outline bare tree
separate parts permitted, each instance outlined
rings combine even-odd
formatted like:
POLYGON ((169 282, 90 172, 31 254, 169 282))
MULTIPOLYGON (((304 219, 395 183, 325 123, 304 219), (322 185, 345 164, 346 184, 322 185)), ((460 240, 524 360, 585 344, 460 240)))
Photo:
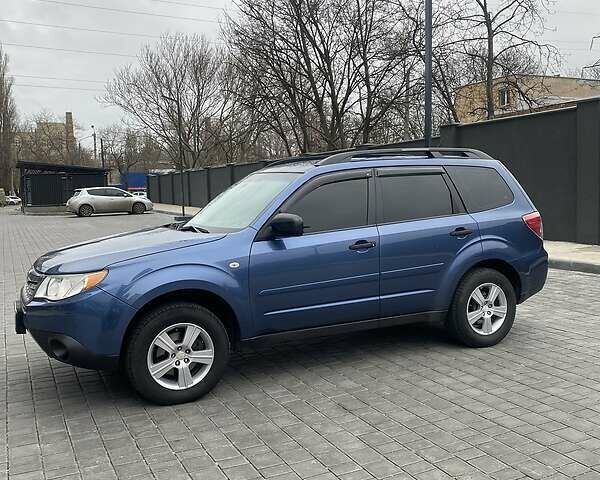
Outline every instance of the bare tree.
POLYGON ((76 147, 74 133, 64 121, 59 121, 57 117, 48 111, 42 111, 25 118, 19 126, 18 131, 19 157, 23 160, 61 164, 87 163, 76 147))
POLYGON ((503 84, 517 92, 521 99, 531 105, 535 100, 528 93, 544 87, 540 84, 534 86, 529 82, 522 82, 524 75, 543 74, 556 57, 556 49, 552 46, 539 41, 539 34, 543 31, 545 14, 547 14, 550 0, 500 0, 493 2, 489 0, 464 0, 456 3, 455 7, 449 14, 460 23, 465 34, 456 44, 462 46, 462 54, 471 59, 473 63, 481 65, 485 84, 485 112, 488 119, 494 118, 496 103, 494 96, 495 79, 500 77, 503 84))
POLYGON ((13 78, 9 75, 8 64, 9 58, 4 52, 0 44, 0 187, 4 188, 6 192, 14 192, 14 166, 15 162, 14 147, 14 139, 17 120, 17 112, 12 90, 13 84, 13 78))
POLYGON ((393 118, 392 111, 407 89, 407 72, 415 60, 411 50, 410 35, 406 30, 413 25, 392 13, 387 0, 240 0, 235 18, 230 17, 224 33, 248 87, 241 92, 247 104, 260 109, 265 126, 281 138, 288 152, 340 148, 371 141, 378 128, 393 118))
POLYGON ((121 107, 132 119, 135 127, 151 132, 166 148, 172 155, 173 162, 179 164, 178 144, 180 138, 185 152, 184 168, 200 166, 208 145, 207 138, 210 119, 218 115, 221 102, 219 83, 219 70, 222 64, 222 52, 212 47, 204 37, 180 35, 162 37, 155 49, 149 46, 144 47, 139 56, 139 64, 135 66, 128 66, 118 71, 113 79, 106 86, 106 94, 100 99, 105 103, 121 107))
POLYGON ((121 182, 126 183, 129 172, 133 169, 146 171, 152 168, 157 168, 161 166, 161 148, 150 135, 143 133, 139 133, 130 128, 116 124, 104 128, 98 132, 103 141, 105 158, 108 168, 115 168, 119 173, 121 182))

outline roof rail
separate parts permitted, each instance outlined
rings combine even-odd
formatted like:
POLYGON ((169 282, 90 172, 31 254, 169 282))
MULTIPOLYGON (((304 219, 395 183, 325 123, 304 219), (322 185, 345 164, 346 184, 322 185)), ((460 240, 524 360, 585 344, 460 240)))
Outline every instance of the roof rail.
POLYGON ((492 159, 492 157, 481 151, 473 149, 442 147, 412 148, 392 147, 388 145, 374 146, 367 145, 351 151, 336 153, 321 160, 316 164, 320 166, 352 161, 366 160, 370 158, 380 158, 383 156, 420 156, 430 158, 463 158, 492 159))
POLYGON ((385 144, 381 145, 373 144, 366 144, 351 148, 322 152, 306 153, 296 156, 272 161, 268 163, 268 166, 272 166, 305 161, 313 161, 317 165, 327 165, 351 161, 365 160, 369 158, 379 158, 383 156, 421 156, 429 158, 466 158, 493 159, 489 155, 479 150, 466 148, 438 147, 414 148, 409 148, 401 147, 402 143, 396 144, 385 144))
POLYGON ((356 151, 353 147, 352 149, 337 150, 333 151, 319 152, 309 152, 303 153, 299 155, 286 158, 278 159, 268 162, 268 166, 273 166, 306 161, 310 161, 317 162, 338 153, 356 151))

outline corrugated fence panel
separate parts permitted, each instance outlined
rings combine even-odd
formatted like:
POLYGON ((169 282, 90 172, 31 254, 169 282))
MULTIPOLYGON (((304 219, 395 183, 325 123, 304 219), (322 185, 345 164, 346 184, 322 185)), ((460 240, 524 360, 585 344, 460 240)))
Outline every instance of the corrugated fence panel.
POLYGON ((207 181, 208 175, 206 169, 189 171, 190 179, 190 185, 191 189, 190 196, 190 205, 197 207, 204 207, 208 202, 208 185, 207 181))
POLYGON ((238 181, 250 174, 258 170, 262 169, 264 165, 263 162, 257 162, 253 163, 238 164, 234 166, 234 182, 238 181))
POLYGON ((209 188, 210 196, 211 200, 224 191, 232 184, 231 179, 231 171, 230 166, 224 166, 220 167, 212 167, 208 168, 208 176, 210 184, 210 190, 209 188))
POLYGON ((147 175, 147 195, 149 199, 156 203, 164 203, 160 201, 159 183, 159 177, 155 175, 147 175))
POLYGON ((170 204, 174 204, 172 181, 172 174, 167 174, 159 176, 160 180, 161 203, 170 204))

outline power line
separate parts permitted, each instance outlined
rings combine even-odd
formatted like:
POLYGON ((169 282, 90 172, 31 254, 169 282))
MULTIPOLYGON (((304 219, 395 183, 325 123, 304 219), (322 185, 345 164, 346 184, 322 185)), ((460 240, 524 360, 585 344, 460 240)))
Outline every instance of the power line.
POLYGON ((14 86, 21 87, 44 88, 52 89, 73 90, 84 91, 103 92, 103 90, 99 89, 86 88, 74 87, 53 86, 47 85, 39 85, 27 84, 15 83, 14 86))
POLYGON ((0 19, 0 22, 17 24, 42 27, 49 28, 62 29, 87 32, 109 34, 121 35, 137 37, 150 38, 161 38, 157 35, 141 34, 135 33, 121 32, 109 30, 103 30, 90 28, 48 24, 6 19, 0 19))
POLYGON ((3 45, 19 47, 39 49, 72 53, 91 54, 109 56, 115 56, 133 58, 138 58, 134 55, 130 55, 110 52, 104 52, 84 50, 70 49, 59 48, 51 47, 38 46, 34 45, 22 44, 3 42, 3 45))
POLYGON ((558 10, 554 12, 557 13, 573 15, 594 16, 600 16, 600 12, 594 12, 576 11, 562 10, 558 10))
POLYGON ((105 84, 105 81, 97 80, 82 79, 68 78, 61 77, 43 76, 32 75, 18 74, 11 74, 11 76, 19 78, 41 79, 46 80, 72 81, 79 82, 90 83, 94 83, 105 84))
POLYGON ((212 6, 195 4, 191 3, 177 1, 167 0, 152 0, 153 2, 160 3, 177 5, 186 6, 197 8, 202 8, 223 11, 225 11, 225 8, 212 6))
POLYGON ((175 19, 180 20, 185 20, 220 24, 221 22, 217 20, 196 18, 194 17, 186 17, 167 15, 134 10, 128 10, 106 7, 88 5, 84 4, 60 1, 61 0, 39 0, 37 1, 42 2, 60 5, 72 7, 79 7, 100 10, 120 13, 140 15, 175 19))

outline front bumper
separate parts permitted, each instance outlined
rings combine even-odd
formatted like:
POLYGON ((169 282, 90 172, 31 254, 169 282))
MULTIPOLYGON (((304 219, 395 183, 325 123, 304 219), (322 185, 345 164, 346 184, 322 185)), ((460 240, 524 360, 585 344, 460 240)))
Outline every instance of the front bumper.
POLYGON ((15 303, 15 329, 17 333, 24 334, 26 329, 46 354, 62 362, 83 368, 109 370, 117 367, 122 343, 127 327, 135 312, 133 308, 100 289, 96 288, 92 290, 61 301, 52 302, 44 300, 34 300, 25 306, 20 300, 15 303))

